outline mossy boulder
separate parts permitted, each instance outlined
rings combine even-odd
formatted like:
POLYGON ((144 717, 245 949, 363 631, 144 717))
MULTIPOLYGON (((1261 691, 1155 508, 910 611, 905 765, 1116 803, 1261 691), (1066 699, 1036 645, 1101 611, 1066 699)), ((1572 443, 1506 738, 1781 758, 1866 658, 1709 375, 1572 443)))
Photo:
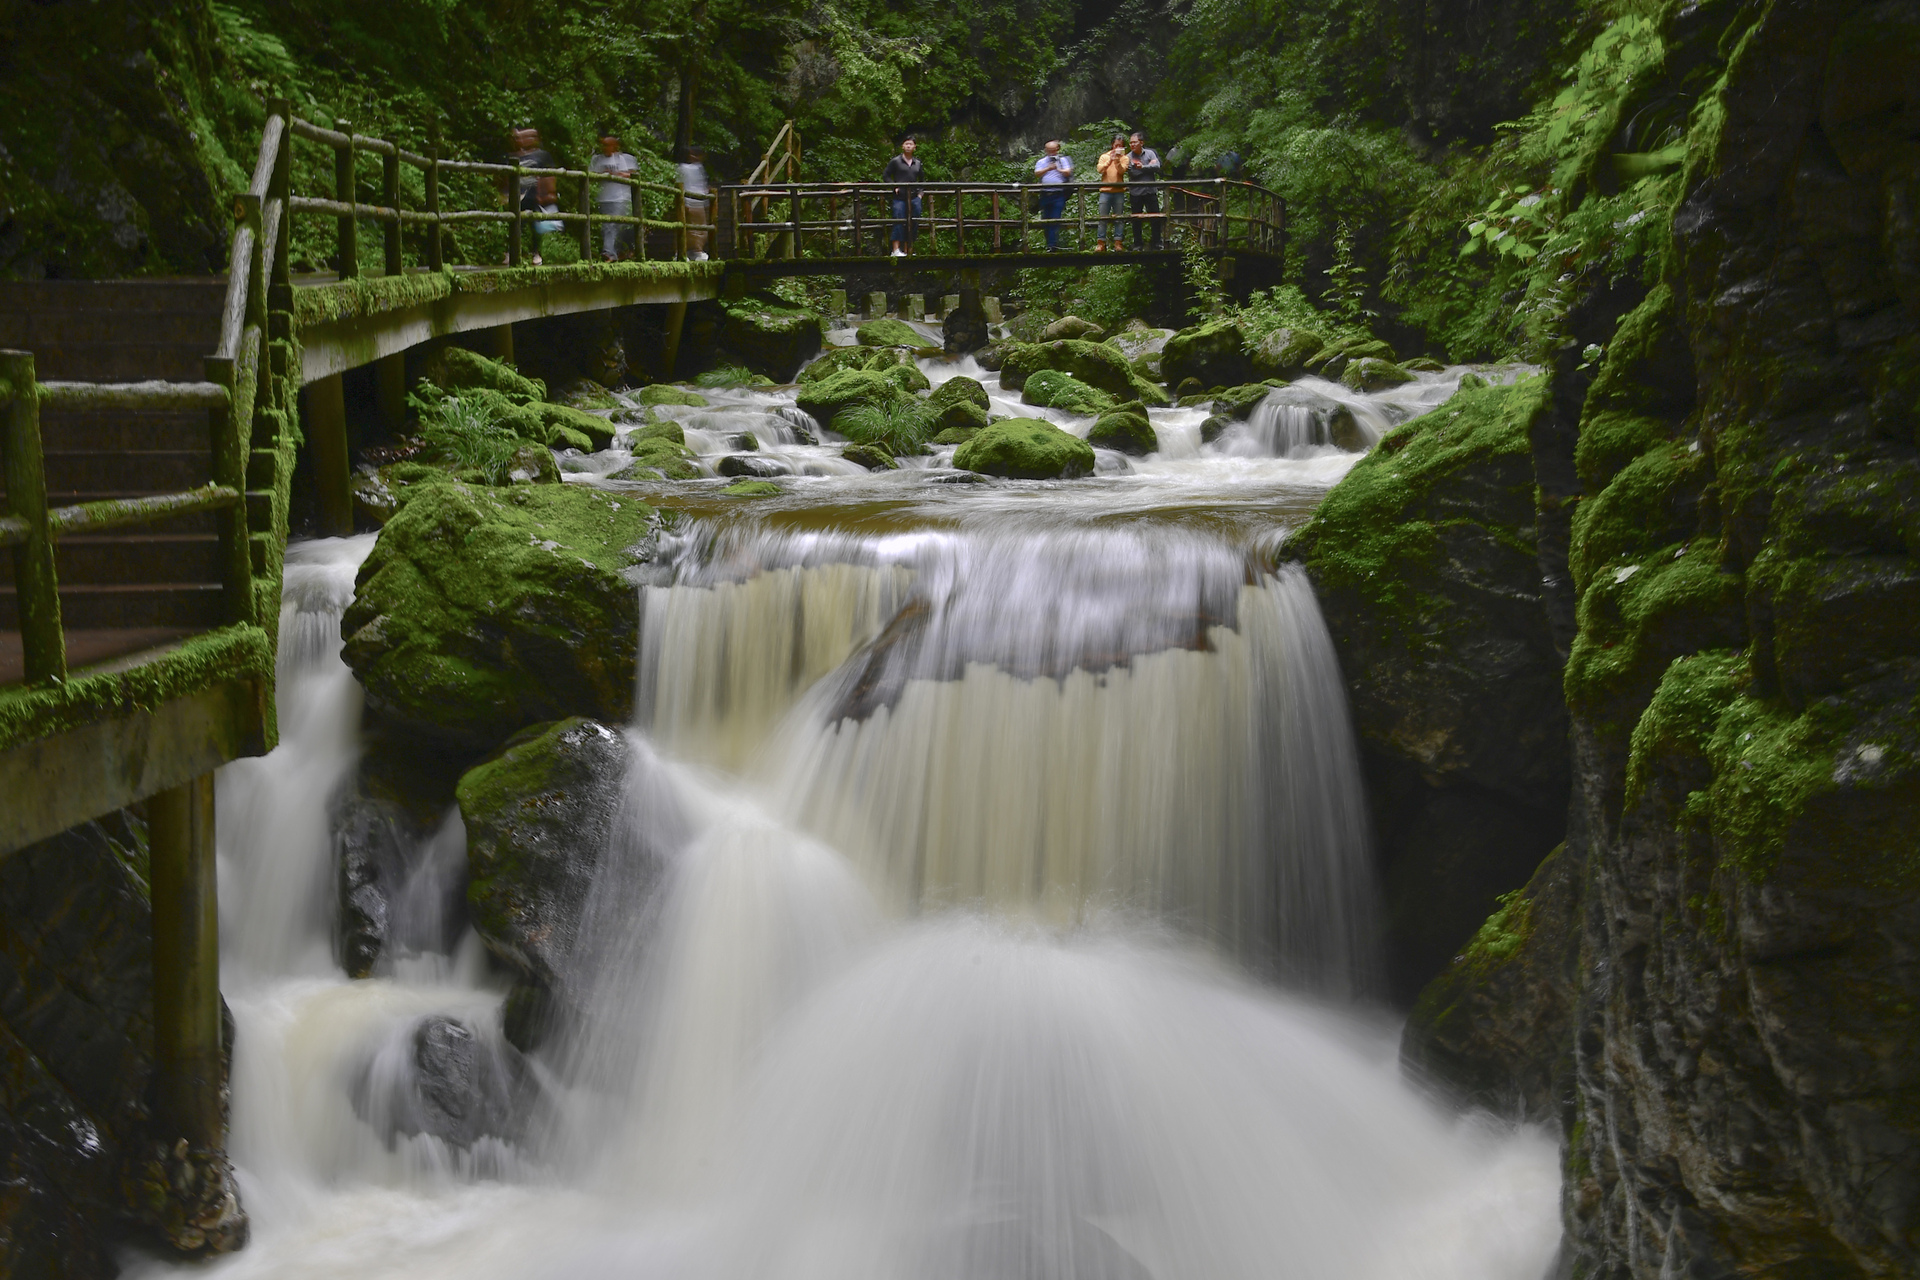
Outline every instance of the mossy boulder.
POLYGON ((642 443, 652 440, 665 440, 677 445, 684 445, 685 440, 684 428, 680 423, 669 420, 659 420, 631 432, 628 436, 629 445, 636 448, 642 443))
POLYGON ((455 795, 466 831, 471 921, 484 944, 516 977, 507 1005, 507 1036, 518 1048, 531 1049, 544 1039, 557 1017, 578 1010, 575 953, 626 780, 631 751, 624 733, 589 718, 570 717, 526 729, 499 753, 461 776, 455 795))
POLYGON ((579 377, 569 382, 554 395, 554 402, 576 409, 588 411, 616 410, 622 407, 621 402, 607 387, 589 378, 579 377))
POLYGON ((776 496, 784 491, 781 485, 770 480, 762 479, 740 479, 720 490, 724 496, 743 497, 753 497, 776 496))
POLYGON ((1313 520, 1287 544, 1285 555, 1304 564, 1320 598, 1346 681, 1371 793, 1384 799, 1381 821, 1391 988, 1409 1001, 1492 912, 1498 895, 1519 884, 1562 836, 1569 775, 1560 659, 1542 606, 1529 426, 1547 403, 1543 378, 1464 393, 1387 435, 1327 496, 1313 520))
POLYGON ((1088 443, 1042 420, 1015 418, 996 422, 980 431, 956 451, 953 464, 960 469, 1009 478, 1038 479, 1075 478, 1091 474, 1095 465, 1094 450, 1088 443))
POLYGON ((973 439, 986 424, 984 418, 981 425, 950 426, 943 429, 933 436, 930 442, 935 445, 952 446, 962 445, 973 439))
POLYGON ((1097 448, 1105 448, 1138 457, 1155 452, 1159 448, 1158 440, 1144 407, 1135 400, 1100 415, 1087 437, 1088 443, 1097 448))
POLYGON ((1168 403, 1163 390, 1137 376, 1124 354, 1114 345, 1077 340, 1058 340, 1048 342, 1010 345, 1002 350, 999 368, 1002 388, 1012 391, 1022 390, 1030 376, 1045 369, 1072 375, 1077 380, 1113 396, 1116 400, 1139 399, 1150 406, 1163 407, 1168 403))
POLYGON ((585 452, 594 452, 606 448, 613 442, 617 429, 608 418, 558 404, 542 402, 527 407, 539 417, 546 443, 555 448, 573 447, 585 452))
POLYGON ((706 407, 710 404, 706 397, 688 388, 666 384, 654 384, 641 389, 632 396, 642 406, 649 407, 663 405, 672 405, 694 407, 706 407))
POLYGON ((721 345, 755 373, 784 384, 820 352, 824 336, 820 317, 809 309, 798 307, 768 292, 754 292, 741 299, 722 301, 725 319, 721 327, 721 345))
POLYGON ((653 511, 633 498, 570 484, 490 490, 453 482, 416 486, 384 529, 358 577, 355 599, 343 617, 344 658, 364 687, 369 712, 391 725, 470 750, 487 750, 526 724, 583 713, 622 724, 631 714, 637 622, 633 571, 653 555, 653 511))
POLYGON ((973 431, 988 425, 989 414, 986 408, 969 400, 961 399, 949 399, 944 403, 928 404, 930 420, 928 428, 938 442, 938 437, 952 431, 973 431))
POLYGON ((664 437, 653 437, 634 443, 632 450, 632 461, 628 467, 612 475, 614 479, 641 479, 660 478, 676 480, 696 479, 702 474, 694 454, 676 440, 664 437))
POLYGON ((1341 374, 1341 382, 1351 389, 1365 393, 1373 392, 1417 381, 1415 375, 1391 361, 1374 357, 1351 359, 1341 374))
POLYGON ((921 334, 904 321, 884 317, 863 323, 855 331, 856 343, 866 347, 896 347, 917 348, 925 344, 921 334))
POLYGON ((954 402, 972 403, 984 412, 990 409, 990 398, 984 386, 977 380, 965 375, 957 375, 950 378, 932 391, 928 399, 931 406, 938 408, 954 402))
POLYGON ((1161 354, 1161 368, 1164 382, 1176 387, 1193 378, 1203 387, 1239 385, 1255 380, 1244 334, 1234 320, 1216 319, 1179 331, 1167 340, 1161 354))
POLYGON ((1067 315, 1046 325, 1041 334, 1043 340, 1076 339, 1099 341, 1105 337, 1105 331, 1099 325, 1072 315, 1067 315))
POLYGON ((1253 377, 1263 379, 1270 377, 1292 379, 1304 372, 1310 359, 1327 346, 1324 336, 1310 330, 1289 327, 1277 330, 1249 345, 1248 355, 1253 377))
POLYGON ((427 359, 422 370, 423 378, 446 391, 482 389, 498 392, 514 402, 524 403, 545 400, 548 389, 543 381, 522 375, 514 367, 459 346, 446 345, 433 352, 427 359))
POLYGON ((888 347, 832 347, 809 364, 799 373, 798 381, 803 384, 819 381, 842 371, 855 370, 878 372, 903 363, 911 363, 913 357, 904 350, 888 347))
POLYGON ((1231 421, 1244 421, 1250 418, 1253 412, 1274 389, 1263 383, 1252 383, 1228 389, 1214 396, 1209 406, 1210 414, 1223 417, 1231 421))
POLYGON ((842 458, 870 470, 897 470, 898 464, 892 452, 880 444, 855 442, 847 445, 842 452, 842 458))
POLYGON ((796 406, 830 429, 837 415, 855 406, 900 404, 909 401, 918 402, 903 383, 906 367, 895 365, 883 371, 845 370, 813 382, 802 384, 796 399, 796 406))
POLYGON ((1069 373, 1052 369, 1042 369, 1025 380, 1022 393, 1023 402, 1043 408, 1051 408, 1081 416, 1097 415, 1114 407, 1117 402, 1113 395, 1080 381, 1069 373))

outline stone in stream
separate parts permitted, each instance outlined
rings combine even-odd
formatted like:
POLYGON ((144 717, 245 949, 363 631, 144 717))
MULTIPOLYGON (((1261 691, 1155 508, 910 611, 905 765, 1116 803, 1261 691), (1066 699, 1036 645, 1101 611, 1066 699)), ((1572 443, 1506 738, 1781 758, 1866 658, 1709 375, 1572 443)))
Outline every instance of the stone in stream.
POLYGON ((1218 318, 1180 331, 1168 339, 1161 353, 1161 366, 1164 382, 1177 387, 1192 378, 1202 387, 1229 386, 1247 383, 1253 377, 1244 336, 1236 322, 1218 318))
POLYGON ((486 751, 522 726, 568 714, 590 714, 621 723, 631 715, 638 625, 634 603, 636 572, 653 556, 655 525, 652 509, 631 497, 571 484, 490 490, 443 480, 414 487, 387 526, 359 574, 355 598, 343 617, 344 659, 365 689, 367 710, 378 720, 465 750, 486 751))
POLYGON ((1069 314, 1048 324, 1042 332, 1043 340, 1070 339, 1080 339, 1098 342, 1105 336, 1105 331, 1098 325, 1069 314))
POLYGON ((782 462, 752 454, 736 454, 722 457, 714 467, 719 476, 734 478, 765 479, 791 474, 790 469, 782 462))
POLYGON ((1361 357, 1350 361, 1339 377, 1341 382, 1352 390, 1369 393, 1416 381, 1415 375, 1389 360, 1372 357, 1361 357))
POLYGON ((1117 402, 1113 395, 1078 380, 1068 373, 1052 369, 1043 369, 1028 377, 1023 383, 1022 398, 1024 403, 1083 416, 1097 415, 1113 408, 1117 402))
POLYGON ((982 368, 998 368, 1003 389, 1019 392, 1034 374, 1046 369, 1067 374, 1119 400, 1138 399, 1150 407, 1164 407, 1170 403, 1163 389, 1137 376, 1124 354, 1114 345, 1074 339, 1062 339, 1039 343, 1014 343, 995 348, 997 367, 982 360, 982 368))
POLYGON ((922 405, 911 391, 927 386, 925 375, 911 365, 891 365, 881 372, 849 369, 812 382, 803 382, 796 398, 797 407, 830 429, 837 414, 859 406, 922 405))
POLYGON ((842 452, 842 458, 872 471, 897 469, 898 464, 893 454, 884 447, 878 444, 857 442, 846 445, 842 452))
POLYGON ((1134 400, 1100 415, 1087 437, 1088 443, 1096 447, 1114 450, 1136 457, 1145 456, 1159 449, 1158 439, 1143 405, 1134 400))
POLYGON ((425 1016, 363 1066, 348 1091, 357 1114, 377 1130, 391 1147, 398 1136, 430 1136, 458 1149, 467 1149, 486 1137, 513 1144, 522 1140, 542 1096, 536 1077, 521 1052, 497 1035, 445 1014, 425 1016))
POLYGON ((889 317, 882 317, 866 322, 858 327, 855 334, 857 343, 862 346, 873 347, 901 347, 916 348, 923 344, 919 332, 903 321, 889 317))
POLYGON ((1327 346, 1325 339, 1319 334, 1301 328, 1283 328, 1270 333, 1249 347, 1248 355, 1253 374, 1257 378, 1297 378, 1307 367, 1308 361, 1327 346))
POLYGON ((507 1003, 506 1033, 512 1044, 530 1051, 562 1020, 578 1016, 584 977, 574 965, 597 869, 607 852, 631 754, 625 735, 589 718, 571 717, 517 734, 498 755, 468 771, 457 784, 456 799, 466 828, 472 924, 484 943, 517 977, 507 1003))
POLYGON ((790 382, 799 369, 820 352, 824 334, 819 316, 810 310, 796 306, 775 295, 762 291, 722 303, 727 318, 721 330, 721 346, 749 369, 780 383, 790 382))
POLYGON ((1004 419, 983 429, 956 451, 953 462, 957 468, 1002 477, 1028 479, 1070 479, 1092 474, 1096 461, 1092 445, 1040 419, 1004 419))
MULTIPOLYGON (((1496 908, 1499 894, 1521 883, 1562 836, 1568 783, 1561 663, 1542 608, 1529 426, 1545 403, 1540 379, 1509 387, 1467 391, 1389 434, 1328 494, 1312 521, 1286 544, 1285 555, 1304 564, 1316 590, 1344 672, 1376 817, 1385 893, 1389 988, 1396 999, 1410 1001, 1496 908)), ((1313 394, 1291 386, 1273 394, 1298 398, 1313 394)))

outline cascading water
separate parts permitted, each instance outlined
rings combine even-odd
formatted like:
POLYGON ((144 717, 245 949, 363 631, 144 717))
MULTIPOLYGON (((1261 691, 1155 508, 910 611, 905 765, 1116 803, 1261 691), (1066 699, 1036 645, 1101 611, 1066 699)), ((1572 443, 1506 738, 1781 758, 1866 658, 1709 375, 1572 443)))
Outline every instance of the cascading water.
MULTIPOLYGON (((356 769, 359 691, 339 660, 338 624, 369 537, 290 548, 280 678, 282 746, 220 778, 224 984, 237 1021, 231 1147, 256 1232, 249 1251, 201 1268, 235 1276, 624 1276, 729 1280, 1235 1280, 1239 1277, 1538 1280, 1557 1243, 1555 1154, 1543 1136, 1441 1111, 1399 1079, 1388 1021, 1368 1010, 1374 906, 1356 756, 1330 640, 1304 579, 1271 566, 1275 514, 1302 513, 1353 456, 1316 439, 1245 446, 1265 425, 1200 446, 1198 410, 1155 411, 1164 451, 1116 480, 984 490, 818 468, 825 503, 787 514, 683 520, 642 592, 638 706, 618 812, 573 955, 582 1015, 528 1060, 501 1046, 503 981, 444 911, 465 849, 458 814, 414 831, 379 977, 350 982, 332 959, 333 814, 356 769)), ((724 440, 734 416, 759 415, 761 443, 805 473, 811 428, 773 392, 741 393, 686 434, 724 440)), ((1387 425, 1439 395, 1436 382, 1395 402, 1349 395, 1354 421, 1387 425)), ((570 467, 587 484, 616 469, 618 451, 570 467)))

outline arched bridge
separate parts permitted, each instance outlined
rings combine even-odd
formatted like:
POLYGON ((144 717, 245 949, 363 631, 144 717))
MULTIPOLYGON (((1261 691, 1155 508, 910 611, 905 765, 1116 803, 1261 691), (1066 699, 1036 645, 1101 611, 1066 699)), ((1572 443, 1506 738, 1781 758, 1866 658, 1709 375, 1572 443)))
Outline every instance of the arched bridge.
MULTIPOLYGON (((1097 220, 1091 187, 1071 187, 1054 228, 1066 251, 1050 254, 1034 186, 942 182, 921 187, 913 258, 886 257, 892 190, 877 184, 749 183, 712 192, 713 224, 679 189, 628 178, 457 160, 297 119, 283 101, 270 112, 250 187, 232 197, 233 234, 226 280, 1 287, 0 370, 0 459, 4 459, 0 542, 12 555, 0 593, 0 856, 136 801, 149 801, 160 1119, 200 1149, 220 1148, 219 1016, 213 866, 212 771, 275 745, 274 656, 292 477, 305 439, 327 527, 345 532, 349 460, 339 375, 374 364, 385 414, 404 411, 404 351, 438 337, 483 333, 507 355, 517 321, 636 305, 663 305, 670 351, 688 303, 744 290, 754 277, 876 270, 899 272, 1168 260, 1174 248, 1089 254, 1097 220), (294 190, 296 144, 332 153, 332 191, 294 190), (531 250, 536 216, 572 245, 574 263, 538 266, 531 250), (535 215, 504 195, 546 177, 568 207, 535 215), (594 184, 608 180, 633 188, 632 213, 605 217, 594 203, 594 184), (598 261, 607 226, 630 232, 631 261, 598 261), (297 275, 295 252, 313 253, 316 230, 333 272, 297 275), (379 198, 364 200, 366 169, 379 165, 379 198), (710 260, 693 260, 702 235, 712 235, 710 260)), ((1284 208, 1272 193, 1244 183, 1166 183, 1156 230, 1208 253, 1277 259, 1284 245, 1284 208)))

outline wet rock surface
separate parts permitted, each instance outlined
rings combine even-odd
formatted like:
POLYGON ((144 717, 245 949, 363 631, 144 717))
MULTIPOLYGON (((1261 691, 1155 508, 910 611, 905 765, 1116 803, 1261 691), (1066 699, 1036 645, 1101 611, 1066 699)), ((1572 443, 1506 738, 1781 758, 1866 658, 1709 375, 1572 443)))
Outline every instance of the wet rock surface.
POLYGON ((1040 419, 1005 419, 981 430, 955 452, 954 465, 958 468, 1007 478, 1036 479, 1074 478, 1092 473, 1095 461, 1092 445, 1040 419))
POLYGON ((451 1016, 433 1015, 419 1020, 378 1051, 359 1073, 350 1091, 355 1111, 392 1145, 398 1137, 430 1136, 458 1149, 469 1149, 486 1138, 512 1144, 521 1141, 541 1097, 538 1082, 524 1056, 495 1031, 451 1016))
POLYGON ((1543 387, 1535 382, 1460 392, 1440 408, 1394 431, 1331 492, 1313 521, 1286 545, 1314 581, 1346 677, 1372 800, 1387 902, 1389 983, 1394 998, 1409 1001, 1440 971, 1494 909, 1498 895, 1519 885, 1563 835, 1568 779, 1560 662, 1541 608, 1528 425, 1539 409, 1543 387))
POLYGON ((485 945, 516 974, 516 987, 507 1005, 506 1036, 513 1045, 529 1051, 544 1039, 556 1021, 575 1012, 580 989, 573 963, 598 865, 606 853, 631 752, 625 735, 593 720, 576 717, 531 729, 461 778, 456 795, 466 829, 471 919, 485 945))
POLYGON ((619 723, 630 714, 637 638, 632 572, 652 556, 653 514, 640 502, 569 484, 496 490, 448 482, 416 487, 388 525, 360 573, 354 601, 343 618, 344 658, 366 689, 368 710, 387 723, 468 751, 486 751, 523 726, 570 714, 595 714, 619 723))

